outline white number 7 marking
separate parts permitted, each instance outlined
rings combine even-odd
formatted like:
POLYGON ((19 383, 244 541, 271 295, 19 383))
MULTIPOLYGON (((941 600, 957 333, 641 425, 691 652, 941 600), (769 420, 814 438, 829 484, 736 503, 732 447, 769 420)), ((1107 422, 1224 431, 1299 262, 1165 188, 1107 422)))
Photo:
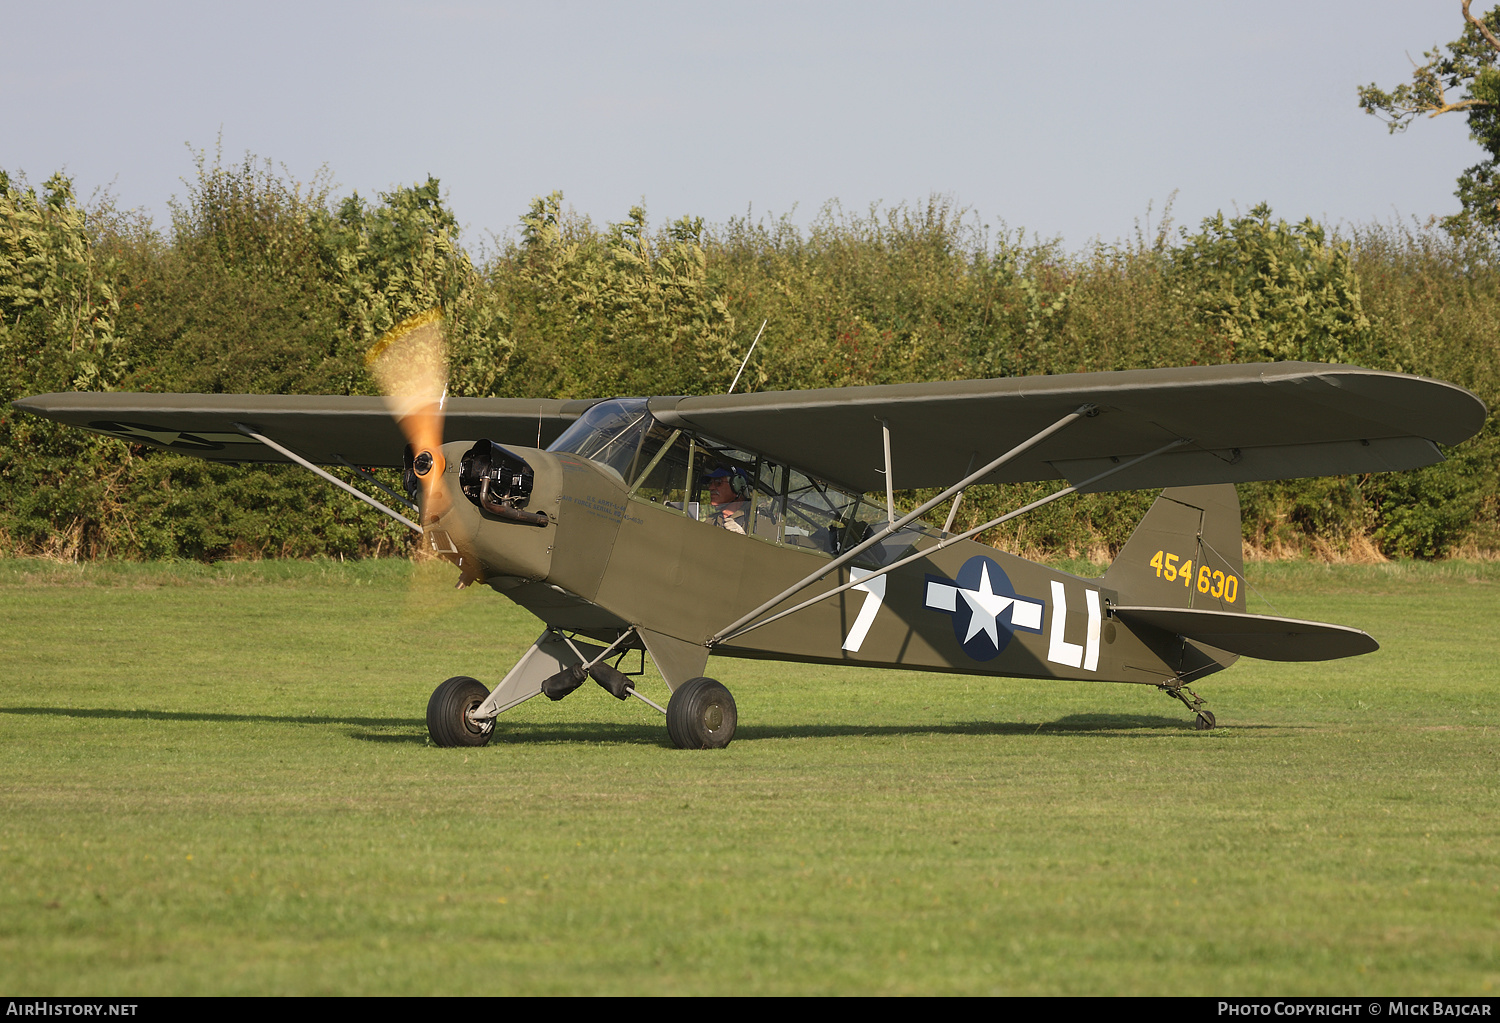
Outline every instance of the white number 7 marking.
MULTIPOLYGON (((871 627, 885 596, 887 575, 880 575, 866 582, 861 582, 851 589, 868 594, 843 645, 843 651, 858 652, 871 627)), ((858 581, 873 574, 870 570, 851 567, 851 579, 858 581)))

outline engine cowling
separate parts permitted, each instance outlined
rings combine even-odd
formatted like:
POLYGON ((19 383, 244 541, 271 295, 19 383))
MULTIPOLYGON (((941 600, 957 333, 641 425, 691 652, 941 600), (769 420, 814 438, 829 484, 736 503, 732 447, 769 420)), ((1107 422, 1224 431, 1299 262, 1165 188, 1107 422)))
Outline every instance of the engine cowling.
POLYGON ((457 565, 462 573, 461 586, 477 580, 494 581, 502 577, 534 581, 546 578, 550 569, 557 522, 555 512, 561 489, 561 472, 554 456, 541 450, 524 449, 524 454, 501 448, 505 455, 496 459, 489 440, 470 446, 466 441, 444 444, 446 491, 454 496, 442 514, 424 522, 424 545, 433 553, 457 565), (530 472, 528 493, 526 474, 518 471, 523 464, 530 472), (481 455, 472 460, 466 457, 478 447, 481 455), (528 509, 514 507, 524 499, 528 509))

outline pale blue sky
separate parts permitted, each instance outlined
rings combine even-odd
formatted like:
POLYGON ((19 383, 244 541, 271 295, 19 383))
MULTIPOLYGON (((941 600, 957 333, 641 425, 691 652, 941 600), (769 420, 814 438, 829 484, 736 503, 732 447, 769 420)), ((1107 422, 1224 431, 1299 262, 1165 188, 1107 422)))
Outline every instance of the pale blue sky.
POLYGON ((1279 216, 1359 223, 1454 212, 1454 177, 1480 156, 1460 117, 1437 118, 1396 137, 1356 108, 1356 85, 1407 80, 1412 56, 1460 34, 1459 0, 1315 0, 1244 3, 403 3, 0 3, 0 166, 38 182, 64 168, 84 193, 109 185, 122 205, 143 207, 165 222, 167 201, 193 172, 189 146, 212 149, 219 135, 231 160, 253 151, 306 178, 326 163, 342 191, 374 192, 437 175, 472 244, 512 229, 531 197, 556 189, 595 221, 617 220, 643 198, 655 223, 687 213, 718 222, 735 215, 790 212, 804 225, 828 198, 855 209, 948 194, 993 222, 1063 237, 1070 248, 1121 237, 1176 189, 1179 224, 1268 200, 1279 216))

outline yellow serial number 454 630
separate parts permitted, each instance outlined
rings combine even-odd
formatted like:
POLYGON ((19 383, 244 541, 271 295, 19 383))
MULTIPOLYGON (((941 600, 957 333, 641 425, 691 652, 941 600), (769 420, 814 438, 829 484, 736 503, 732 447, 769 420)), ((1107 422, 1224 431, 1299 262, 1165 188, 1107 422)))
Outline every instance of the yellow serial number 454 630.
MULTIPOLYGON (((1222 600, 1233 604, 1237 598, 1238 580, 1233 574, 1227 575, 1206 565, 1199 565, 1197 573, 1197 591, 1222 600)), ((1156 576, 1172 581, 1180 580, 1185 587, 1192 586, 1194 562, 1190 559, 1181 559, 1178 555, 1158 550, 1148 563, 1156 569, 1156 576)))

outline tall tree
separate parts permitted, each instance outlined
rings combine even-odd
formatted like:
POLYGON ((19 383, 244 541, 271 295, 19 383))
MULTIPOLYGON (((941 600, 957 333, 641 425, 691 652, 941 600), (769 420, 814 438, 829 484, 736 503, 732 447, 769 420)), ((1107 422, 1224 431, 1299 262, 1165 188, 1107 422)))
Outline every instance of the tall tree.
POLYGON ((1500 6, 1477 18, 1470 10, 1472 0, 1462 0, 1463 34, 1445 47, 1425 52, 1426 63, 1414 67, 1412 81, 1387 92, 1372 84, 1358 89, 1361 109, 1384 120, 1392 133, 1404 131, 1418 115, 1434 116, 1461 111, 1467 117, 1471 138, 1483 148, 1489 157, 1464 171, 1458 178, 1457 195, 1464 211, 1443 221, 1446 228, 1459 236, 1477 232, 1500 235, 1500 67, 1496 67, 1500 57, 1500 6))

